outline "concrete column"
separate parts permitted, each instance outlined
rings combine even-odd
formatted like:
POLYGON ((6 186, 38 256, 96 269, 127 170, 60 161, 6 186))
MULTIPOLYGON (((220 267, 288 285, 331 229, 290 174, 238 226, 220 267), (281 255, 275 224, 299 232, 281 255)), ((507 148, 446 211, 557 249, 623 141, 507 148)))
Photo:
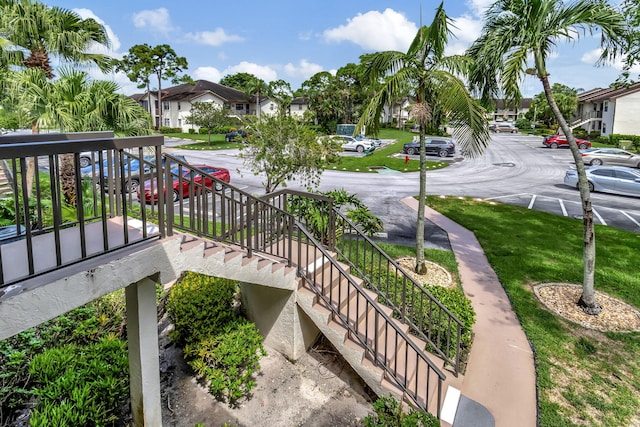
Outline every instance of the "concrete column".
POLYGON ((126 301, 128 346, 130 377, 130 390, 133 422, 133 426, 162 426, 160 387, 159 352, 155 282, 147 278, 128 286, 125 291, 126 301))

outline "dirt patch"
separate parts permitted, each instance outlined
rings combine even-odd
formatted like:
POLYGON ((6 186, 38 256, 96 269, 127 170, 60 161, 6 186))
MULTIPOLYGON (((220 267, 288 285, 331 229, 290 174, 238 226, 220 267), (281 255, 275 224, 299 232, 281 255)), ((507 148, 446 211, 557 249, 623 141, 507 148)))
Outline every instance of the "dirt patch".
POLYGON ((602 312, 597 315, 586 315, 577 304, 583 290, 580 285, 564 283, 547 283, 534 286, 534 292, 537 297, 548 309, 564 318, 588 328, 600 331, 640 331, 640 311, 624 302, 599 291, 595 292, 596 301, 602 308, 602 312))
POLYGON ((425 285, 440 286, 450 288, 455 286, 455 282, 448 270, 438 264, 425 260, 427 270, 426 274, 422 275, 415 273, 414 269, 416 264, 416 257, 404 257, 396 259, 396 261, 405 272, 409 276, 415 280, 418 284, 425 285))
POLYGON ((193 427, 199 423, 207 427, 227 425, 232 426, 345 426, 360 426, 364 417, 371 413, 371 404, 375 396, 326 339, 322 338, 300 359, 293 364, 275 350, 266 347, 268 355, 260 360, 261 369, 256 378, 257 385, 248 399, 239 402, 237 408, 231 408, 225 403, 218 402, 195 380, 189 367, 182 358, 182 351, 169 342, 167 336, 168 322, 165 318, 161 324, 160 348, 163 427, 193 427))

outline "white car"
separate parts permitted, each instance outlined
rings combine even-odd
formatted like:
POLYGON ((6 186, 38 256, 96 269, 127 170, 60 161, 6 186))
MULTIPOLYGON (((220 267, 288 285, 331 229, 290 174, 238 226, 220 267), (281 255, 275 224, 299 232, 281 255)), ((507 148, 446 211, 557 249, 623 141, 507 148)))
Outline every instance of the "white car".
POLYGON ((351 136, 338 136, 337 138, 342 138, 341 145, 344 151, 355 151, 361 153, 365 151, 370 150, 374 147, 373 141, 366 139, 358 139, 351 136))
MULTIPOLYGON (((640 170, 618 166, 593 166, 586 169, 586 174, 588 181, 589 190, 592 192, 597 191, 629 196, 640 197, 640 170)), ((564 179, 564 183, 572 187, 577 187, 578 183, 577 171, 574 168, 566 171, 564 179)))

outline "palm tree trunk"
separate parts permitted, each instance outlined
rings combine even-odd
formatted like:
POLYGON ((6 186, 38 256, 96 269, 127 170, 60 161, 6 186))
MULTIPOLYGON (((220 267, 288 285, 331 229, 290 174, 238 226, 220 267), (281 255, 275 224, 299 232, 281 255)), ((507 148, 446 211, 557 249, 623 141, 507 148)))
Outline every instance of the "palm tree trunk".
MULTIPOLYGON (((27 189, 27 197, 30 198, 32 194, 33 190, 33 183, 35 179, 36 167, 36 158, 32 157, 29 157, 27 163, 26 179, 27 189)), ((32 134, 39 134, 39 125, 35 119, 32 123, 32 134)))
POLYGON ((550 85, 547 76, 543 75, 540 79, 544 89, 547 100, 560 126, 568 140, 570 149, 575 163, 578 176, 578 186, 581 198, 583 213, 583 290, 580 298, 578 304, 585 313, 593 315, 601 313, 602 309, 597 303, 595 298, 594 281, 596 248, 595 245, 595 234, 593 218, 593 212, 589 188, 584 165, 580 152, 571 129, 559 109, 552 94, 550 85))
POLYGON ((416 261, 415 272, 419 274, 426 274, 426 265, 424 257, 424 215, 426 191, 426 164, 425 141, 425 127, 424 123, 420 123, 420 167, 419 190, 419 198, 416 235, 416 261))

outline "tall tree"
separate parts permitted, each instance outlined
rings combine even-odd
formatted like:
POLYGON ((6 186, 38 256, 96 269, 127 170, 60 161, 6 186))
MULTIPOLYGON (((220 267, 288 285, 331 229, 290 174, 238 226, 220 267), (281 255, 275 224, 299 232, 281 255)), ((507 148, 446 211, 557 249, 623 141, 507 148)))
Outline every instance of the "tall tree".
POLYGON ((138 83, 139 87, 147 87, 147 92, 149 100, 149 107, 151 116, 155 117, 152 110, 149 88, 151 74, 156 76, 158 87, 157 95, 158 109, 158 122, 154 125, 158 127, 163 126, 162 83, 165 80, 170 80, 173 84, 184 83, 189 83, 193 84, 193 80, 188 76, 178 74, 187 69, 188 65, 186 58, 177 56, 176 52, 167 44, 158 45, 152 48, 149 44, 133 45, 121 61, 115 61, 117 69, 126 73, 128 78, 133 82, 138 83))
MULTIPOLYGON (((575 112, 578 104, 577 91, 565 85, 558 83, 554 83, 551 89, 552 93, 560 111, 565 119, 570 119, 575 112)), ((531 106, 526 115, 527 119, 544 122, 549 128, 556 122, 556 118, 544 92, 535 95, 531 102, 531 106)))
POLYGON ((467 70, 470 64, 469 59, 461 56, 445 56, 444 51, 451 33, 448 27, 452 20, 446 15, 442 3, 438 6, 432 24, 420 28, 406 53, 394 51, 381 52, 373 55, 365 72, 365 80, 376 83, 383 79, 383 85, 367 105, 359 122, 356 133, 366 124, 377 134, 383 108, 402 94, 410 91, 416 101, 412 108, 412 113, 419 125, 420 151, 419 209, 417 215, 416 250, 416 272, 422 274, 426 273, 426 266, 424 258, 424 213, 426 190, 426 169, 425 136, 428 130, 437 129, 446 117, 453 130, 453 136, 458 142, 466 155, 471 156, 481 153, 490 139, 486 124, 485 111, 471 96, 459 76, 467 70))
POLYGON ((287 115, 293 98, 293 92, 289 83, 285 81, 280 79, 280 80, 273 81, 268 84, 268 94, 271 99, 277 104, 278 110, 278 115, 287 115))
POLYGON ((249 97, 255 94, 256 98, 256 115, 259 119, 261 115, 260 105, 261 99, 261 94, 268 93, 269 87, 267 83, 260 79, 255 76, 247 85, 245 90, 245 94, 249 97))
POLYGON ((535 75, 541 82, 548 102, 562 130, 567 137, 578 174, 583 213, 583 260, 584 268, 583 291, 578 303, 586 313, 596 314, 602 311, 595 298, 594 282, 595 262, 595 239, 592 204, 583 162, 571 128, 559 108, 551 88, 546 60, 560 41, 574 41, 586 34, 601 32, 600 38, 602 50, 600 62, 611 58, 621 49, 626 29, 623 16, 604 0, 579 0, 568 3, 558 0, 498 0, 486 12, 484 25, 481 35, 467 52, 478 62, 470 82, 481 91, 484 100, 494 97, 501 87, 507 98, 518 101, 521 96, 519 85, 526 74, 535 75))
MULTIPOLYGON (((52 57, 63 63, 87 65, 96 65, 103 71, 108 71, 112 66, 112 59, 108 56, 90 52, 95 45, 108 47, 110 43, 105 28, 92 19, 82 19, 76 12, 28 0, 0 0, 0 32, 2 43, 0 64, 3 60, 20 68, 41 70, 49 81, 53 76, 52 57)), ((28 164, 27 177, 27 188, 30 195, 35 172, 35 162, 31 159, 28 164)), ((34 119, 32 123, 32 133, 39 133, 38 121, 34 119)), ((67 160, 63 156, 63 162, 67 160)))
POLYGON ((234 88, 243 92, 249 93, 256 80, 260 80, 258 77, 250 73, 242 72, 233 74, 227 75, 220 79, 219 84, 234 88))

